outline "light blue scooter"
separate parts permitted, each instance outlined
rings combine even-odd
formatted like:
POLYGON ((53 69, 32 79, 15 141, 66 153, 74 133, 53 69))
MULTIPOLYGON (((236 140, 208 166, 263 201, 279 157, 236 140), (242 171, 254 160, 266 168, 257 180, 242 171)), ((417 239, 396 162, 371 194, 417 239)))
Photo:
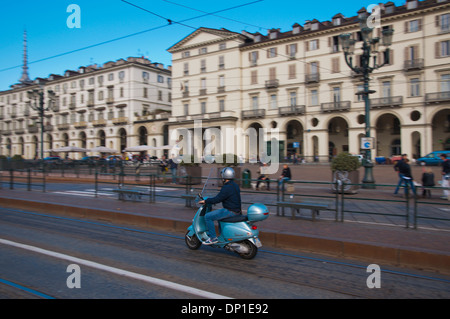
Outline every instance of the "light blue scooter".
MULTIPOLYGON (((218 237, 219 242, 209 246, 217 248, 224 248, 230 251, 236 252, 240 256, 245 259, 251 259, 256 256, 258 248, 262 246, 261 242, 258 237, 259 231, 256 225, 254 225, 255 222, 265 220, 269 215, 269 211, 265 205, 259 203, 255 203, 248 208, 247 215, 238 215, 220 220, 218 221, 220 234, 218 237)), ((211 210, 211 206, 205 204, 199 208, 194 217, 192 225, 189 226, 185 238, 185 242, 189 249, 197 250, 208 237, 206 233, 207 228, 204 215, 211 210)), ((203 199, 199 193, 198 199, 203 199)))

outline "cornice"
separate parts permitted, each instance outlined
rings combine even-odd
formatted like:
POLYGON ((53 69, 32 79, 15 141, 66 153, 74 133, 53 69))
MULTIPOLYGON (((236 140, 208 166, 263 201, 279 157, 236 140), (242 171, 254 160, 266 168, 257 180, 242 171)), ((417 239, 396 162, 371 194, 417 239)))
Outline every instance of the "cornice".
MULTIPOLYGON (((278 39, 270 40, 249 44, 245 44, 240 47, 240 51, 245 51, 252 50, 263 47, 268 47, 284 43, 299 41, 311 38, 321 37, 328 34, 349 32, 352 29, 359 30, 358 22, 352 22, 339 26, 333 26, 325 29, 314 31, 304 31, 300 34, 283 37, 278 39)), ((409 10, 406 12, 395 13, 387 15, 381 15, 382 23, 399 20, 415 16, 419 16, 437 11, 442 11, 446 9, 450 9, 450 3, 442 3, 437 5, 436 4, 426 7, 409 10)), ((351 17, 347 19, 353 19, 356 17, 351 17)))

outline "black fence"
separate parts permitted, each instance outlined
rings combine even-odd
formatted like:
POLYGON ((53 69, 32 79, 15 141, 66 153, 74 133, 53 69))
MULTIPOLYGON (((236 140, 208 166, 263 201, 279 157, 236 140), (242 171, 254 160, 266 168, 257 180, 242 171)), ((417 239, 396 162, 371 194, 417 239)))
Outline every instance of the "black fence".
MULTIPOLYGON (((240 184, 244 210, 250 205, 256 202, 261 202, 270 207, 279 216, 289 216, 294 219, 311 217, 311 213, 304 213, 305 209, 300 209, 301 215, 288 203, 300 203, 307 207, 317 206, 320 219, 342 222, 368 223, 393 225, 410 228, 450 229, 450 202, 440 198, 443 187, 425 187, 432 192, 432 198, 422 198, 421 193, 423 187, 418 188, 415 196, 407 186, 402 186, 398 195, 394 196, 393 192, 397 185, 388 185, 376 184, 374 189, 362 189, 362 184, 304 181, 292 180, 286 183, 275 180, 264 181, 260 185, 261 190, 254 189, 258 179, 235 179, 240 184), (267 182, 270 182, 271 188, 267 190, 267 182)), ((177 176, 177 184, 171 184, 171 173, 163 174, 157 166, 140 167, 138 174, 135 167, 120 166, 103 171, 97 167, 86 176, 92 176, 86 182, 95 184, 95 196, 101 196, 100 187, 107 185, 118 195, 133 190, 140 194, 135 199, 149 202, 178 200, 185 202, 186 206, 191 206, 197 194, 205 190, 205 183, 208 179, 207 191, 211 194, 217 194, 221 183, 220 178, 210 177, 177 176)), ((49 175, 53 178, 70 174, 75 177, 83 171, 75 166, 70 170, 50 171, 46 169, 11 169, 0 171, 0 188, 13 189, 17 187, 46 192, 49 175)))

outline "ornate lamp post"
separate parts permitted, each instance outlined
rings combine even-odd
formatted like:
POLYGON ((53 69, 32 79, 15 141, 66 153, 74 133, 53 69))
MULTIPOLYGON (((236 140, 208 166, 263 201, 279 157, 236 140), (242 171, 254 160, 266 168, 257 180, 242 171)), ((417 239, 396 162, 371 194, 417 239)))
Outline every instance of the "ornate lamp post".
MULTIPOLYGON (((373 28, 368 27, 367 23, 368 13, 359 18, 362 40, 362 53, 360 61, 360 66, 353 65, 353 57, 356 40, 352 39, 350 33, 341 34, 340 38, 346 62, 350 69, 357 74, 362 74, 364 83, 364 90, 356 94, 362 95, 365 103, 365 136, 370 139, 370 102, 369 95, 376 92, 369 89, 370 74, 375 70, 389 63, 390 55, 390 50, 389 48, 392 43, 393 29, 384 29, 382 32, 382 38, 373 38, 373 28), (384 57, 384 61, 381 65, 377 63, 378 48, 380 40, 385 49, 383 53, 384 57)), ((370 148, 366 148, 365 153, 365 158, 363 164, 365 171, 364 177, 362 181, 362 188, 375 188, 375 182, 373 176, 373 168, 372 157, 370 148)))
POLYGON ((40 157, 41 161, 44 157, 43 155, 44 151, 43 149, 44 143, 44 120, 45 112, 52 108, 55 97, 55 93, 50 90, 47 91, 49 100, 46 107, 44 105, 44 90, 42 86, 40 89, 36 89, 27 92, 28 97, 30 101, 29 106, 34 110, 38 111, 39 116, 40 120, 41 135, 40 146, 40 157))

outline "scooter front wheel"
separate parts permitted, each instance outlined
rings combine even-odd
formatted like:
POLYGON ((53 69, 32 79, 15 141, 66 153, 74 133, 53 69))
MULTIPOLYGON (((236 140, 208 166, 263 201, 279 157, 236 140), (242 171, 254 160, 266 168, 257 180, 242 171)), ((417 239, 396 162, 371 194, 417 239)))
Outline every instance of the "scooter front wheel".
POLYGON ((198 238, 196 234, 194 234, 191 236, 189 236, 189 231, 188 231, 185 236, 185 242, 189 249, 194 250, 198 249, 202 244, 200 240, 198 238))
POLYGON ((257 248, 253 243, 248 240, 244 240, 243 242, 240 242, 240 245, 242 245, 246 248, 245 251, 246 252, 238 252, 239 256, 245 259, 251 259, 255 257, 257 253, 257 248))

